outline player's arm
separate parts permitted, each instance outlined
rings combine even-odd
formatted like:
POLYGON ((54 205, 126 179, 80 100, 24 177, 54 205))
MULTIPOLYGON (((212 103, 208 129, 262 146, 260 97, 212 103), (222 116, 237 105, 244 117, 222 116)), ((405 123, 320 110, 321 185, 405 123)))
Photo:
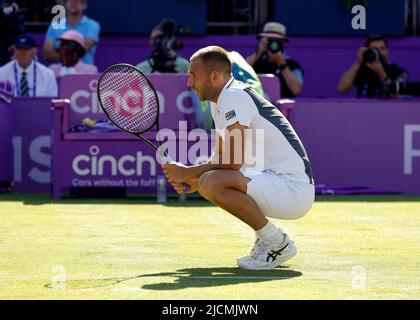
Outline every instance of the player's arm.
POLYGON ((238 122, 236 122, 225 129, 225 139, 223 139, 219 133, 218 138, 218 146, 215 154, 208 163, 187 167, 188 175, 198 178, 207 171, 216 170, 238 170, 242 167, 244 160, 244 136, 246 127, 238 122))
POLYGON ((237 122, 225 128, 225 139, 222 139, 220 135, 218 137, 218 142, 217 153, 212 157, 210 162, 191 166, 182 166, 175 164, 167 164, 162 166, 165 174, 169 181, 178 182, 184 182, 188 184, 188 181, 197 179, 205 172, 213 170, 238 170, 242 167, 244 160, 244 137, 246 126, 237 122))
POLYGON ((215 136, 216 143, 215 147, 211 155, 206 163, 208 164, 213 162, 221 157, 223 148, 223 140, 221 135, 217 129, 216 131, 216 138, 215 136))
MULTIPOLYGON (((189 187, 189 191, 185 191, 185 187, 183 183, 177 182, 173 180, 171 179, 173 178, 168 178, 168 180, 174 188, 179 194, 183 194, 183 193, 187 194, 195 192, 198 190, 198 178, 189 179, 187 183, 189 187)), ((217 162, 218 160, 222 155, 223 144, 223 140, 219 132, 217 130, 215 139, 216 141, 216 145, 209 158, 206 164, 209 164, 213 162, 217 162)))

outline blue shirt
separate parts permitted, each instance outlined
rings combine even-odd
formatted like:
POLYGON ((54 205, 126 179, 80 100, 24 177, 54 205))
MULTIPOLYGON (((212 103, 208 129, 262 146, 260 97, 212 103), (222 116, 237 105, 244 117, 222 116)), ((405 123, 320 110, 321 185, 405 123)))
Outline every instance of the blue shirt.
POLYGON ((74 26, 69 26, 66 20, 66 29, 57 29, 53 28, 51 23, 47 31, 46 37, 46 41, 53 41, 61 36, 65 32, 69 30, 75 30, 79 32, 87 39, 93 39, 96 43, 87 54, 83 56, 82 61, 89 64, 94 64, 94 56, 96 49, 96 45, 99 41, 100 26, 98 22, 85 16, 83 16, 81 20, 74 26))

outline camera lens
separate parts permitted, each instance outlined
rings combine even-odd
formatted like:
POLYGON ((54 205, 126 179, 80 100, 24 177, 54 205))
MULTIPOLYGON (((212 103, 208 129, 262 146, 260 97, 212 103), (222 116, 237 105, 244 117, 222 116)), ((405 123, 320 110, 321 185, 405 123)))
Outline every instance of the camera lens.
POLYGON ((379 53, 377 49, 375 48, 369 48, 364 52, 363 59, 365 63, 371 63, 376 61, 379 60, 379 53))
POLYGON ((271 38, 268 41, 267 47, 268 51, 273 52, 271 53, 276 53, 283 50, 283 45, 279 39, 271 38))

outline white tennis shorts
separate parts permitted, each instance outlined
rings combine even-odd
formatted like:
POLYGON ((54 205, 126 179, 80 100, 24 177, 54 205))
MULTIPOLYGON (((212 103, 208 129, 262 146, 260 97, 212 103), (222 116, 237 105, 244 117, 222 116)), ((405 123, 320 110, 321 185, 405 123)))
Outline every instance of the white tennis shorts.
POLYGON ((242 174, 250 179, 247 185, 247 193, 257 204, 259 208, 266 217, 289 220, 293 220, 303 217, 311 208, 313 204, 315 196, 315 189, 314 185, 302 181, 301 176, 299 180, 290 175, 284 174, 278 174, 272 171, 254 172, 256 171, 246 171, 242 174))

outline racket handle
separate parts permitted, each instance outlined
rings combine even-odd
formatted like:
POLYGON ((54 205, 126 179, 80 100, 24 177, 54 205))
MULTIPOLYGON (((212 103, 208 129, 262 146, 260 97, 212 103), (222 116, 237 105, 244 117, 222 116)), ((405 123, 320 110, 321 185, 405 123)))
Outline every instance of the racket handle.
POLYGON ((170 156, 168 155, 163 155, 162 157, 161 155, 161 160, 162 164, 169 164, 174 162, 170 156))
MULTIPOLYGON (((170 156, 166 154, 166 155, 161 156, 161 160, 162 164, 167 164, 174 163, 174 162, 170 156)), ((184 186, 184 190, 183 193, 188 192, 190 190, 190 186, 188 184, 184 183, 181 184, 184 186)))
POLYGON ((181 184, 184 186, 183 194, 189 191, 190 190, 190 186, 188 184, 184 183, 181 184))

